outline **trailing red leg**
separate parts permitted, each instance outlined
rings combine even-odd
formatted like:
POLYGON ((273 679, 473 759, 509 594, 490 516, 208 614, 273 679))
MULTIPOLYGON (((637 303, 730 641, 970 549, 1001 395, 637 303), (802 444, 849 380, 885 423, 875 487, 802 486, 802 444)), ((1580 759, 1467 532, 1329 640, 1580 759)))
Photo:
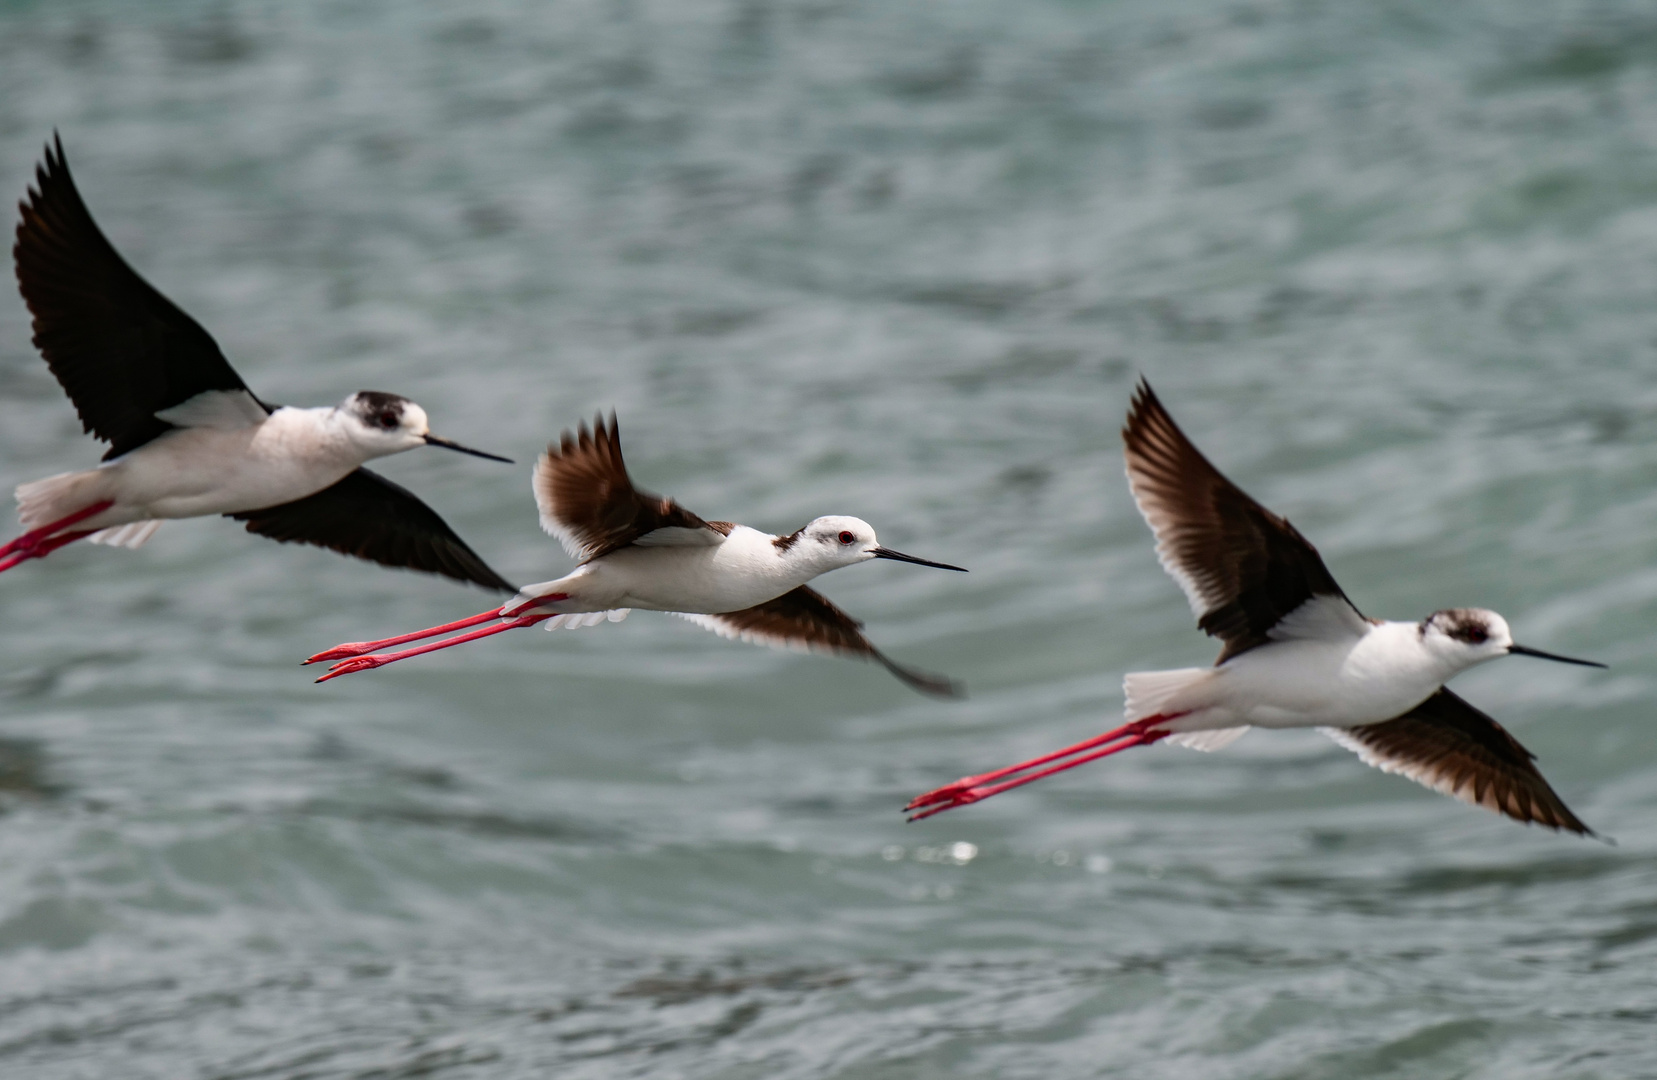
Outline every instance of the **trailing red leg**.
MULTIPOLYGON (((352 658, 381 649, 476 626, 498 618, 506 618, 501 608, 493 608, 471 617, 390 638, 367 642, 353 642, 339 645, 309 657, 302 665, 352 658)), ((551 594, 538 598, 538 602, 550 603, 569 598, 566 594, 551 594)))
POLYGON ((911 817, 909 821, 918 821, 957 806, 968 805, 1002 792, 1136 746, 1152 744, 1167 736, 1168 732, 1151 730, 1155 725, 1175 718, 1159 714, 1126 724, 1116 729, 1053 753, 993 772, 966 777, 916 797, 904 808, 909 811, 932 807, 911 817), (1027 774, 999 783, 994 782, 1021 773, 1027 774), (1051 762, 1059 762, 1035 772, 1028 772, 1051 762))
POLYGON ((553 617, 555 612, 522 616, 427 645, 394 653, 360 656, 342 661, 331 668, 328 673, 315 680, 318 684, 346 674, 373 669, 403 659, 447 648, 513 629, 534 625, 553 617))
POLYGON ((61 531, 103 512, 113 505, 113 501, 102 501, 41 527, 26 532, 0 548, 0 573, 28 559, 44 557, 60 547, 91 534, 98 530, 84 530, 58 535, 61 531))

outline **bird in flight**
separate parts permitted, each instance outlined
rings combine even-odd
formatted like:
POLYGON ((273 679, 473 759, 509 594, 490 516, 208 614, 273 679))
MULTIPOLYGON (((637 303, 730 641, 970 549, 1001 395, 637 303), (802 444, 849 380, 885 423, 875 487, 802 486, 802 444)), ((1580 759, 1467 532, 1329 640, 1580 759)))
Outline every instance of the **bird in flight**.
POLYGON ((310 543, 381 564, 433 573, 509 593, 514 587, 482 561, 433 510, 403 488, 362 467, 368 460, 430 444, 506 463, 510 460, 433 435, 422 407, 396 394, 361 390, 334 407, 300 408, 267 404, 250 391, 203 327, 140 277, 115 250, 92 218, 71 177, 60 140, 55 138, 36 171, 36 184, 20 207, 14 255, 20 290, 33 318, 34 342, 77 410, 85 431, 110 444, 101 466, 22 484, 16 491, 23 534, 0 548, 0 572, 79 540, 135 548, 150 538, 163 520, 220 514, 245 522, 247 531, 284 542, 310 543))
POLYGON ((950 681, 893 662, 864 636, 860 624, 805 583, 828 571, 877 558, 959 571, 961 567, 920 559, 879 545, 871 525, 855 517, 821 516, 791 534, 778 536, 726 521, 707 521, 672 500, 636 489, 622 457, 618 427, 613 414, 550 445, 537 463, 532 485, 542 525, 581 565, 563 578, 524 587, 510 603, 465 619, 384 640, 344 644, 310 657, 305 664, 337 661, 319 682, 541 622, 549 629, 619 621, 633 608, 671 612, 724 636, 797 650, 873 659, 916 690, 945 697, 957 693, 950 681), (487 624, 492 625, 412 649, 381 655, 376 650, 487 624))
POLYGON ((1507 621, 1493 611, 1463 608, 1440 610, 1417 622, 1379 621, 1362 616, 1332 577, 1315 548, 1288 521, 1260 505, 1220 473, 1178 428, 1147 383, 1141 380, 1124 429, 1127 475, 1137 506, 1155 535, 1158 560, 1184 591, 1201 628, 1224 646, 1214 667, 1132 673, 1125 676, 1125 725, 1076 745, 1005 769, 964 778, 913 799, 906 808, 916 820, 974 802, 1105 756, 1161 741, 1215 751, 1254 728, 1316 727, 1369 764, 1513 819, 1586 835, 1593 833, 1562 801, 1536 769, 1533 756, 1499 724, 1443 685, 1461 671, 1504 656, 1519 655, 1595 667, 1603 664, 1551 654, 1514 643, 1507 621))

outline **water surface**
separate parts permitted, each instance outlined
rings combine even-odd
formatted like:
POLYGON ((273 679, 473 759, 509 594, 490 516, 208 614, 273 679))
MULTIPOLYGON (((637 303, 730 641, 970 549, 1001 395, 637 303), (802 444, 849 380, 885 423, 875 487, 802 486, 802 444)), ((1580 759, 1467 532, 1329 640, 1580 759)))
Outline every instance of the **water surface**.
MULTIPOLYGON (((897 565, 855 567, 820 582, 897 659, 967 680, 964 704, 922 699, 873 666, 743 648, 659 614, 574 633, 524 633, 316 688, 296 661, 323 646, 469 615, 483 593, 244 536, 230 521, 170 523, 139 553, 71 548, 0 580, 0 1070, 25 1077, 1083 1078, 1624 1077, 1657 1072, 1657 726, 1657 568, 1657 20, 1641 4, 770 2, 144 4, 61 0, 0 10, 0 194, 20 195, 54 126, 99 221, 140 270, 210 328, 253 388, 270 401, 323 405, 365 386, 411 395, 448 436, 518 457, 517 468, 428 451, 384 462, 512 579, 544 580, 570 564, 535 525, 527 468, 541 444, 596 409, 618 409, 634 476, 704 515, 786 532, 821 512, 865 516, 890 546, 971 567, 968 577, 897 565), (1610 673, 1506 660, 1455 684, 1526 742, 1564 798, 1616 848, 1520 827, 1369 769, 1315 733, 1255 733, 1221 754, 1148 749, 916 826, 897 811, 918 790, 1093 735, 1119 716, 1121 673, 1213 659, 1126 493, 1117 430, 1140 371, 1214 460, 1310 536, 1366 614, 1411 619, 1451 604, 1496 607, 1530 645, 1610 662, 1610 673)), ((88 465, 99 456, 31 345, 25 310, 0 294, 0 485, 88 465)))

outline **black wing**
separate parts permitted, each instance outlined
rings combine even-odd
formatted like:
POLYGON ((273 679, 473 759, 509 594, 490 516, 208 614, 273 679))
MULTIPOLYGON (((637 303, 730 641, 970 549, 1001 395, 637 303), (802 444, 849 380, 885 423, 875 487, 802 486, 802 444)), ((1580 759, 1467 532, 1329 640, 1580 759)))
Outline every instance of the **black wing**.
POLYGON ((22 204, 13 253, 21 293, 33 316, 34 342, 76 408, 85 430, 112 444, 106 459, 124 454, 170 429, 154 415, 207 390, 248 390, 211 337, 199 324, 141 278, 114 249, 93 220, 73 181, 57 137, 36 172, 36 188, 22 204))
POLYGON ((1315 597, 1332 598, 1349 609, 1352 622, 1361 620, 1311 544, 1288 521, 1260 505, 1218 471, 1178 428, 1147 383, 1141 380, 1124 429, 1128 478, 1136 503, 1156 537, 1159 561, 1184 589, 1203 630, 1225 642, 1218 663, 1266 642, 1273 626, 1315 597))
POLYGON ((942 697, 961 697, 961 689, 948 679, 910 669, 891 660, 866 638, 859 623, 810 587, 800 586, 778 597, 746 609, 720 614, 681 614, 686 618, 724 636, 776 647, 875 660, 906 684, 924 693, 942 697))
POLYGON ((1531 822, 1584 835, 1594 834, 1563 802, 1535 767, 1534 756, 1493 719, 1452 692, 1442 688, 1413 710, 1392 720, 1350 728, 1324 728, 1325 733, 1360 756, 1369 765, 1410 778, 1437 791, 1496 812, 1520 822, 1531 822))
POLYGON ((307 543, 385 565, 433 573, 505 592, 516 592, 516 588, 485 564, 435 512, 409 491, 361 467, 332 486, 307 497, 273 507, 225 515, 247 523, 247 531, 283 542, 307 543))

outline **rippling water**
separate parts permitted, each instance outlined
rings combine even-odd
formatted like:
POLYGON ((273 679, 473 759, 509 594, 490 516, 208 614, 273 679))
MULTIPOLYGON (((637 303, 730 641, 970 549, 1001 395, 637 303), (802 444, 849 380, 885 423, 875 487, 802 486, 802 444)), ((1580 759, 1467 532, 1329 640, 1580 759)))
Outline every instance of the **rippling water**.
MULTIPOLYGON (((870 666, 742 648, 658 614, 578 633, 527 633, 316 688, 295 663, 322 646, 459 617, 485 605, 482 593, 246 537, 229 521, 171 523, 140 553, 74 547, 0 580, 0 1073, 34 1078, 175 1077, 1626 1077, 1657 1072, 1657 667, 1651 659, 1657 610, 1657 17, 1637 3, 877 3, 870 0, 445 4, 55 2, 0 10, 0 195, 18 196, 55 125, 96 215, 141 270, 205 323, 265 398, 318 405, 365 386, 412 395, 450 436, 518 457, 515 469, 433 452, 386 461, 509 577, 545 580, 569 563, 536 528, 526 467, 542 442, 597 408, 618 408, 634 475, 703 514, 785 531, 825 511, 866 516, 892 546, 972 567, 968 578, 889 564, 841 571, 821 583, 899 659, 966 679, 966 703, 934 703, 870 666), (1158 566, 1123 483, 1117 429, 1141 370, 1218 463, 1311 536, 1365 612, 1406 619, 1459 603, 1501 609, 1527 643, 1610 661, 1610 673, 1509 660, 1462 677, 1456 688, 1511 726, 1570 804, 1617 847, 1525 829, 1371 770, 1314 733, 1254 734, 1220 755, 1157 747, 914 826, 897 809, 917 790, 1095 734, 1119 715, 1123 671, 1207 663, 1215 652, 1158 566)), ((0 297, 0 484, 95 461, 9 293, 0 297)))

